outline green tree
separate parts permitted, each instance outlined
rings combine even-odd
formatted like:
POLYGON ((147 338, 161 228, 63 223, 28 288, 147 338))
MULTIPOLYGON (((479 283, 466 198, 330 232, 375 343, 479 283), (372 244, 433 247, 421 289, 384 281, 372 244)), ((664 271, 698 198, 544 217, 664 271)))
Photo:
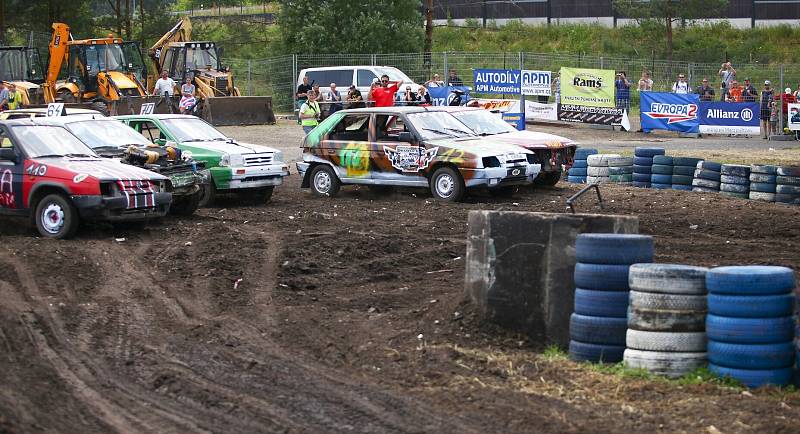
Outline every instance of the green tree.
POLYGON ((421 14, 421 0, 279 0, 280 8, 278 22, 281 28, 283 44, 287 52, 300 53, 374 53, 397 52, 418 52, 423 49, 424 35, 424 21, 421 14))
POLYGON ((654 22, 664 29, 666 38, 666 52, 668 59, 672 60, 673 46, 673 23, 678 22, 684 25, 687 20, 701 19, 716 16, 728 5, 728 0, 613 0, 613 6, 615 11, 625 17, 632 18, 638 21, 640 25, 645 25, 649 22, 654 22))

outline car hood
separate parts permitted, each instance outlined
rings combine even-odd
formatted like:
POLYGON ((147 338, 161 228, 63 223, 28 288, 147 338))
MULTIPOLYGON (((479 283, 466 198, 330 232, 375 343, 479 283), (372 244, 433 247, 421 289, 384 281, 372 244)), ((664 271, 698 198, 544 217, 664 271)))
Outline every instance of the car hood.
POLYGON ((500 142, 512 144, 532 149, 559 148, 573 146, 577 146, 577 143, 567 138, 560 136, 546 133, 530 131, 517 131, 490 136, 486 136, 500 142))
POLYGON ((183 143, 188 146, 205 149, 211 151, 228 154, 245 154, 254 153, 277 152, 276 149, 267 146, 219 140, 217 141, 195 142, 189 142, 183 143))
MULTIPOLYGON (((134 180, 150 180, 157 181, 166 180, 167 178, 163 176, 141 168, 125 164, 117 160, 104 158, 80 158, 62 157, 60 158, 44 158, 38 159, 36 158, 30 159, 38 164, 49 167, 55 167, 70 172, 72 176, 81 175, 86 175, 94 177, 101 181, 134 180)), ((53 177, 54 171, 49 175, 53 177)))
POLYGON ((472 154, 479 158, 514 153, 531 153, 530 151, 513 144, 497 140, 491 135, 486 137, 479 137, 464 139, 444 139, 432 140, 427 143, 432 146, 437 146, 459 150, 472 154))

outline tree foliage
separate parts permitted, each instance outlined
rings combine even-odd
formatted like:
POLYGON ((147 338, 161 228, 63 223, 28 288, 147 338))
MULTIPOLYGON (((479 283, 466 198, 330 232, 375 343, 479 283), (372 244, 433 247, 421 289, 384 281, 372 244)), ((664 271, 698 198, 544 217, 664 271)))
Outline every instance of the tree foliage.
POLYGON ((278 17, 285 51, 295 53, 370 53, 393 52, 418 52, 423 49, 424 23, 421 13, 421 0, 280 0, 281 10, 278 17))

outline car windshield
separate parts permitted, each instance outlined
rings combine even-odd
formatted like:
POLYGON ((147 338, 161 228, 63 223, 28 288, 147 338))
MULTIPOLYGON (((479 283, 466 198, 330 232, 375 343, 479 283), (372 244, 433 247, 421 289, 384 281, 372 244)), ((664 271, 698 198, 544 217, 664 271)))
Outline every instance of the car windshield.
POLYGON ((389 77, 390 81, 400 81, 404 83, 412 83, 413 81, 409 77, 399 70, 395 68, 375 68, 375 70, 378 74, 380 76, 385 74, 389 77))
POLYGON ((49 156, 95 156, 97 155, 76 137, 63 128, 58 126, 48 126, 38 125, 36 126, 12 126, 14 133, 20 141, 29 157, 33 158, 49 156))
POLYGON ((492 135, 517 131, 511 125, 504 121, 497 115, 485 110, 466 110, 451 112, 451 114, 477 134, 482 135, 492 135))
POLYGON ((409 121, 421 135, 424 140, 429 140, 447 138, 469 137, 474 135, 466 126, 447 113, 443 112, 422 112, 420 113, 412 113, 407 116, 409 121))
POLYGON ((172 119, 165 119, 162 121, 175 138, 180 142, 204 141, 227 140, 227 137, 204 121, 197 118, 176 118, 172 119))
POLYGON ((65 126, 82 141, 91 148, 95 149, 103 147, 113 147, 117 148, 131 145, 140 146, 146 146, 152 144, 145 137, 138 133, 133 129, 116 120, 85 120, 87 121, 73 122, 65 126))

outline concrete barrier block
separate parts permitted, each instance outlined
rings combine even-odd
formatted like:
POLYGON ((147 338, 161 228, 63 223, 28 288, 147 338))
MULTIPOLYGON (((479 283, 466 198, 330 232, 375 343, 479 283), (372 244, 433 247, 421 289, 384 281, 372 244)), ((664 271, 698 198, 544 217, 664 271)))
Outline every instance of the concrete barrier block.
POLYGON ((533 339, 566 348, 569 342, 569 317, 573 310, 574 292, 575 241, 579 233, 638 233, 638 218, 634 216, 538 213, 503 211, 470 211, 468 221, 468 234, 466 258, 465 288, 467 295, 478 307, 480 314, 487 320, 511 329, 526 333, 533 339))

